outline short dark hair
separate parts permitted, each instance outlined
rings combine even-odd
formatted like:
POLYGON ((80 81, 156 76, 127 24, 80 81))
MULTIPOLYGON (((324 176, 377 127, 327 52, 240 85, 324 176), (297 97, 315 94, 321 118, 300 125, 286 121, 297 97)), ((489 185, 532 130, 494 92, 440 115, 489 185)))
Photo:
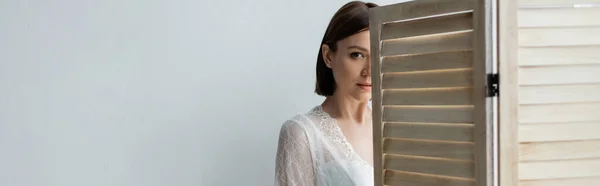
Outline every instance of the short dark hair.
POLYGON ((368 30, 369 26, 369 8, 376 7, 379 5, 372 3, 367 3, 359 1, 352 1, 341 7, 333 16, 327 28, 319 48, 316 67, 316 80, 315 93, 322 96, 332 96, 336 88, 336 87, 332 69, 326 66, 322 53, 321 46, 325 43, 333 53, 337 50, 337 42, 362 31, 368 30))

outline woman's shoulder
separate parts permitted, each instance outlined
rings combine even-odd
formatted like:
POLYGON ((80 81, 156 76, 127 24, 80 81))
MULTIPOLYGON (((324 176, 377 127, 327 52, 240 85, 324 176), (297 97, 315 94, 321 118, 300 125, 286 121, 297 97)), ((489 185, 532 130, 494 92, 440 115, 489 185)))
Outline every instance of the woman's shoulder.
POLYGON ((298 114, 286 120, 281 127, 282 131, 286 130, 303 131, 307 131, 315 126, 315 121, 320 117, 319 114, 320 106, 315 106, 307 112, 302 114, 298 114))

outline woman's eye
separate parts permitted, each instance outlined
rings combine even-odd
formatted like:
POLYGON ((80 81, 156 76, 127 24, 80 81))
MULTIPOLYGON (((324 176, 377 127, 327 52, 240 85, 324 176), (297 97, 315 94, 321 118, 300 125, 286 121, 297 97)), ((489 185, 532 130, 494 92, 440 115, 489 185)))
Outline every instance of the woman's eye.
POLYGON ((357 52, 353 52, 352 54, 351 52, 351 57, 354 58, 364 58, 365 56, 361 53, 357 52))

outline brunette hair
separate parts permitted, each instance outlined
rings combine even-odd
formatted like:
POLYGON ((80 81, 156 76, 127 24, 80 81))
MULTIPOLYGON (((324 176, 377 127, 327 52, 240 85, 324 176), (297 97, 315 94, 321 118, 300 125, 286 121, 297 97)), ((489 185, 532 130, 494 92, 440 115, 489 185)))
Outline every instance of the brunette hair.
POLYGON ((337 50, 337 42, 358 33, 369 29, 369 8, 375 7, 379 6, 377 4, 358 1, 352 1, 342 6, 334 15, 330 21, 322 40, 321 44, 319 46, 316 68, 316 80, 315 93, 322 96, 332 96, 336 88, 335 81, 333 75, 332 69, 326 66, 322 53, 321 46, 325 43, 333 53, 337 50))

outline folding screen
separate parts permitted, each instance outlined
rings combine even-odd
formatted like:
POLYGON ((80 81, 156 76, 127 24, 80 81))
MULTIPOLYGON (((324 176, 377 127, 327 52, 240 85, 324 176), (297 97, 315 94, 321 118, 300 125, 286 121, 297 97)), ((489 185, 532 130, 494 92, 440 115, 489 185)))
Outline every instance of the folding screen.
POLYGON ((600 0, 416 0, 371 9, 371 39, 373 94, 375 177, 375 185, 432 186, 466 185, 489 186, 600 186, 600 0))

